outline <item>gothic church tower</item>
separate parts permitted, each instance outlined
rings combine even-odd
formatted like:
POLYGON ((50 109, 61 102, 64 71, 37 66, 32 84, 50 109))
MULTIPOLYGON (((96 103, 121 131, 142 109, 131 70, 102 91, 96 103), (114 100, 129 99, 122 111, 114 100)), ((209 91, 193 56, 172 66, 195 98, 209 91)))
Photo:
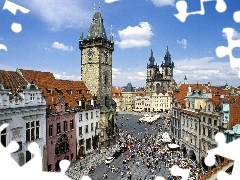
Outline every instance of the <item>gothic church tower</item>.
POLYGON ((100 131, 100 137, 99 141, 101 147, 111 146, 110 145, 116 135, 116 114, 115 107, 116 105, 111 96, 112 82, 112 53, 114 50, 114 45, 112 33, 110 36, 109 41, 106 35, 102 17, 100 12, 95 12, 91 23, 87 37, 83 39, 83 33, 81 32, 79 43, 79 48, 81 51, 81 76, 82 80, 90 91, 91 94, 95 96, 96 101, 100 106, 100 121, 99 125, 100 131))

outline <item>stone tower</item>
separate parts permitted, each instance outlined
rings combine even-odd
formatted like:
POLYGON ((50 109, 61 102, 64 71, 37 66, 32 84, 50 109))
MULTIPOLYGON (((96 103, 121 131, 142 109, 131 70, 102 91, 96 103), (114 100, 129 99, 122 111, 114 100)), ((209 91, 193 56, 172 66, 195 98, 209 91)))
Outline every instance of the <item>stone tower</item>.
POLYGON ((174 62, 171 61, 171 56, 168 50, 168 46, 166 49, 166 53, 164 57, 164 63, 163 61, 161 65, 162 69, 162 73, 163 83, 162 81, 163 90, 167 91, 168 90, 173 90, 173 74, 174 62))
POLYGON ((98 105, 100 105, 100 120, 99 127, 100 137, 99 141, 101 146, 109 147, 116 135, 116 105, 111 96, 112 82, 112 53, 114 50, 114 45, 112 33, 110 36, 109 41, 106 35, 102 17, 100 12, 95 12, 91 23, 87 37, 83 39, 83 33, 81 32, 79 43, 79 48, 81 51, 81 76, 82 80, 89 90, 91 94, 95 96, 95 99, 98 105))
POLYGON ((156 73, 159 71, 159 66, 156 64, 154 64, 155 60, 155 57, 154 59, 152 48, 151 50, 151 56, 149 58, 149 64, 147 64, 147 72, 146 87, 146 94, 147 96, 151 96, 151 92, 155 89, 153 85, 156 73))

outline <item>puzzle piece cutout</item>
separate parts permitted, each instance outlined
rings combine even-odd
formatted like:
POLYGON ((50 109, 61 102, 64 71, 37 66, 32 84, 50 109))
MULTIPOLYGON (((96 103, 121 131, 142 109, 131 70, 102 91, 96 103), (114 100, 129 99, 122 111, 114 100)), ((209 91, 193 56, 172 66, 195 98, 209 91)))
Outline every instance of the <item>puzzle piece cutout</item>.
MULTIPOLYGON (((66 171, 70 165, 70 162, 67 160, 62 160, 59 165, 61 170, 61 172, 43 172, 42 169, 42 159, 38 144, 34 142, 29 145, 28 149, 34 156, 29 162, 23 165, 23 167, 20 167, 15 160, 11 157, 11 153, 15 152, 19 149, 19 145, 17 142, 13 141, 5 148, 0 142, 0 171, 1 177, 6 177, 9 179, 21 179, 30 180, 38 178, 45 179, 49 179, 68 180, 72 180, 67 176, 65 174, 66 171)), ((0 132, 2 131, 10 125, 6 123, 5 123, 0 126, 0 132)), ((83 176, 81 180, 92 180, 87 176, 83 176)))
POLYGON ((189 15, 197 15, 195 14, 203 15, 205 14, 204 3, 210 1, 216 1, 216 4, 215 9, 220 13, 221 13, 225 12, 227 8, 226 4, 224 0, 200 0, 200 7, 201 7, 199 11, 191 12, 187 12, 188 6, 187 2, 184 0, 179 0, 176 4, 176 9, 178 10, 178 14, 174 14, 175 17, 179 20, 184 23, 189 15))
MULTIPOLYGON (((233 69, 238 71, 238 76, 240 79, 240 58, 235 58, 232 53, 232 50, 237 47, 240 48, 240 39, 235 40, 233 37, 235 30, 233 28, 229 28, 228 26, 228 28, 224 28, 222 32, 226 35, 228 43, 228 47, 222 46, 218 46, 216 49, 216 55, 220 58, 224 57, 228 55, 230 60, 230 67, 233 69)), ((237 12, 238 18, 235 19, 240 21, 239 14, 240 16, 240 12, 237 12)))
POLYGON ((227 174, 226 172, 220 171, 217 176, 218 180, 235 180, 239 179, 240 175, 240 170, 239 172, 240 166, 240 155, 239 151, 240 147, 240 139, 237 139, 229 143, 226 143, 226 139, 224 134, 219 132, 215 135, 215 139, 218 144, 218 147, 210 150, 209 149, 207 157, 205 159, 205 164, 208 166, 213 166, 215 162, 215 155, 218 155, 229 159, 234 160, 234 164, 233 168, 232 173, 231 175, 227 174))
MULTIPOLYGON (((30 10, 19 5, 12 2, 8 0, 6 0, 2 9, 3 10, 7 10, 11 12, 12 14, 16 15, 16 13, 18 10, 23 13, 25 14, 30 12, 30 10)), ((11 30, 16 33, 20 33, 22 30, 22 25, 19 23, 14 22, 11 26, 11 30)), ((7 46, 3 44, 0 44, 0 51, 1 49, 7 51, 7 46)))

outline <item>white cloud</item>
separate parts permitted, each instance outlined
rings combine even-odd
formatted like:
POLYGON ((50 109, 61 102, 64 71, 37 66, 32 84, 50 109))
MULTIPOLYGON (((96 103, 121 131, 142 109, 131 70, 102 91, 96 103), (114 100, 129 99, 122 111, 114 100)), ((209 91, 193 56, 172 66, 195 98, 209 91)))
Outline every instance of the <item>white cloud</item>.
POLYGON ((137 76, 127 76, 127 79, 134 81, 139 80, 146 80, 146 78, 145 77, 137 76))
POLYGON ((52 48, 57 49, 64 51, 73 51, 74 50, 72 46, 65 46, 63 43, 55 42, 52 44, 52 48))
POLYGON ((147 74, 143 72, 139 72, 137 73, 139 77, 140 76, 145 77, 145 80, 147 75, 147 74))
POLYGON ((105 0, 105 3, 111 3, 116 2, 121 0, 105 0))
POLYGON ((175 4, 175 0, 151 0, 154 5, 158 7, 165 6, 170 6, 168 5, 172 6, 175 6, 174 2, 175 4))
POLYGON ((173 76, 177 83, 182 82, 186 73, 186 75, 189 83, 193 83, 200 82, 206 83, 209 81, 214 85, 225 85, 220 83, 223 81, 226 82, 227 79, 227 81, 233 83, 229 85, 237 86, 239 81, 238 75, 235 71, 231 69, 230 64, 229 62, 219 62, 213 61, 215 57, 204 57, 199 59, 191 58, 174 61, 175 65, 174 72, 173 76))
POLYGON ((185 39, 181 39, 183 40, 177 40, 177 43, 180 44, 183 49, 186 49, 187 47, 187 40, 185 39))
POLYGON ((59 30, 63 28, 75 28, 79 29, 81 26, 81 21, 82 23, 88 25, 91 20, 93 13, 92 9, 87 8, 86 5, 85 0, 70 0, 72 1, 66 0, 31 0, 30 4, 28 0, 16 0, 15 2, 20 4, 27 8, 31 10, 31 13, 35 14, 38 17, 44 22, 45 22, 49 25, 52 30, 59 30))
POLYGON ((120 69, 114 68, 112 68, 112 74, 116 75, 120 75, 121 74, 120 69))
POLYGON ((78 80, 78 81, 82 78, 79 76, 71 75, 67 75, 66 72, 62 72, 62 74, 54 73, 53 74, 56 79, 71 80, 78 80))
MULTIPOLYGON (((240 33, 238 32, 234 29, 233 35, 232 39, 235 40, 240 39, 240 33)), ((227 38, 226 33, 223 33, 222 35, 226 40, 227 38)))
POLYGON ((148 46, 151 44, 150 39, 153 34, 152 31, 150 24, 147 22, 141 22, 140 21, 139 26, 133 26, 135 27, 129 26, 125 29, 121 30, 118 30, 118 34, 121 40, 120 42, 118 41, 116 41, 116 45, 117 43, 121 49, 127 48, 142 47, 148 46))

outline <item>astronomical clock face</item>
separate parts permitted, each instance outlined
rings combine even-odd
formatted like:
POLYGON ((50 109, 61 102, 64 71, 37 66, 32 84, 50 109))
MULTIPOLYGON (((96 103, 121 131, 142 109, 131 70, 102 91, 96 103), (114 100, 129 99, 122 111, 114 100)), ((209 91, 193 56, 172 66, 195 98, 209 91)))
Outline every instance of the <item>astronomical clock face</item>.
POLYGON ((87 52, 87 54, 90 60, 92 58, 93 54, 93 50, 91 49, 90 48, 87 52))

